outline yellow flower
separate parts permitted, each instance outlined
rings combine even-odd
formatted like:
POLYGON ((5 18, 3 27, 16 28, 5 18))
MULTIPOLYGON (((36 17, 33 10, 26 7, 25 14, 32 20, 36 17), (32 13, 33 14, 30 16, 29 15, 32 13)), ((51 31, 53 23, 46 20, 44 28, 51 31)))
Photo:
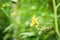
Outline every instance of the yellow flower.
POLYGON ((35 14, 32 18, 32 21, 30 25, 31 27, 34 26, 37 28, 38 28, 38 24, 37 19, 35 16, 35 14))

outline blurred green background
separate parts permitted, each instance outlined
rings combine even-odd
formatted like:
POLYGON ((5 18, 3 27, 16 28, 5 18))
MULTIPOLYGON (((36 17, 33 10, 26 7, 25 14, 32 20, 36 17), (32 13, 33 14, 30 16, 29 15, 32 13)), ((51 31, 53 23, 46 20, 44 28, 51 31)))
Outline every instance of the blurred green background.
MULTIPOLYGON (((55 23, 54 19, 55 21, 54 16, 54 9, 52 0, 18 0, 17 4, 17 6, 18 4, 17 9, 13 9, 16 7, 12 6, 15 4, 11 1, 13 0, 0 0, 0 40, 59 40, 58 37, 58 36, 55 29, 55 23), (37 18, 37 24, 33 24, 32 21, 33 20, 35 19, 32 17, 36 16, 34 17, 37 18), (11 12, 16 12, 14 11, 18 12, 16 13, 17 17, 15 16, 13 15, 16 15, 11 12), (30 25, 32 22, 33 26, 31 28, 30 25), (35 25, 39 24, 38 27, 37 29, 35 25), (16 20, 18 22, 16 25, 16 20)), ((60 7, 57 8, 57 13, 58 27, 59 33, 60 31, 60 26, 59 28, 60 24, 60 7)), ((60 3, 60 0, 55 0, 57 6, 58 3, 60 3)))

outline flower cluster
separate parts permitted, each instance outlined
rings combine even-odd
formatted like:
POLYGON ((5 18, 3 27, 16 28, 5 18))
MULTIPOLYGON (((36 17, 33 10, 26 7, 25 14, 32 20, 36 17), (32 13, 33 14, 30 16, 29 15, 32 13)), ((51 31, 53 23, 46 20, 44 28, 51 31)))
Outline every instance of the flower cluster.
POLYGON ((34 26, 37 28, 38 28, 38 25, 40 24, 38 24, 36 16, 35 15, 32 17, 32 21, 30 25, 31 27, 34 26))

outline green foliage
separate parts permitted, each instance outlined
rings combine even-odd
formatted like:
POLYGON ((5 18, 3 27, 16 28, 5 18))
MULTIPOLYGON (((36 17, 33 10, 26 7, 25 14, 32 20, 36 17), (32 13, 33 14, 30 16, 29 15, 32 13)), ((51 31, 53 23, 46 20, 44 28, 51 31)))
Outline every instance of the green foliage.
POLYGON ((3 39, 4 40, 60 40, 57 38, 60 38, 60 34, 59 36, 60 32, 59 34, 60 30, 58 28, 60 28, 59 25, 60 27, 59 23, 60 25, 60 22, 59 19, 60 21, 59 17, 60 13, 59 15, 60 12, 59 11, 60 7, 59 9, 55 7, 59 6, 58 7, 60 6, 60 4, 57 4, 54 3, 54 1, 57 3, 58 3, 59 0, 55 1, 56 0, 51 1, 52 0, 18 0, 17 4, 16 2, 16 8, 14 5, 11 0, 0 0, 0 27, 1 25, 0 29, 1 34, 3 33, 1 32, 3 32, 4 35, 5 33, 4 38, 3 36, 1 40, 3 39), (30 26, 31 22, 33 24, 34 25, 30 26), (38 24, 38 26, 36 29, 36 25, 38 24), (34 17, 34 14, 36 18, 32 18, 34 17), (53 7, 54 4, 56 5, 54 6, 53 7), (5 31, 1 31, 1 30, 3 30, 5 31))

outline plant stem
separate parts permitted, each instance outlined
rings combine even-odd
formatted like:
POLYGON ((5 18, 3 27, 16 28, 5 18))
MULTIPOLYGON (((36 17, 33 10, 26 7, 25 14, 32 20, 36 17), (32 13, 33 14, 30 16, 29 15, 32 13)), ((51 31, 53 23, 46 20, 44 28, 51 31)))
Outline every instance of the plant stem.
POLYGON ((19 18, 17 11, 17 2, 13 5, 13 9, 14 9, 12 14, 11 12, 11 15, 13 22, 15 25, 14 24, 13 35, 13 40, 18 40, 18 34, 17 36, 18 32, 18 20, 19 22, 18 18, 19 18))
POLYGON ((55 30, 59 38, 59 34, 58 25, 57 14, 57 10, 55 0, 52 0, 53 2, 54 13, 55 25, 55 30))

